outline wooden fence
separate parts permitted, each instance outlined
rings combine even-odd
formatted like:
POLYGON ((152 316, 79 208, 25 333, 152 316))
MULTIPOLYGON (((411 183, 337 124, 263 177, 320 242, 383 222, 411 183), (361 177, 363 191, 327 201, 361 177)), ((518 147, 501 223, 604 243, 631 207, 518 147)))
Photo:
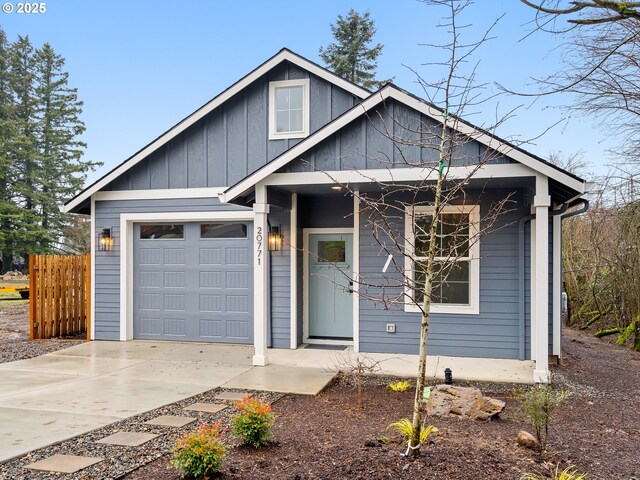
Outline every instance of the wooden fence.
POLYGON ((90 303, 91 295, 90 254, 80 256, 31 255, 29 260, 30 276, 29 294, 30 298, 30 339, 46 339, 63 336, 75 336, 86 332, 89 340, 90 331, 90 303))

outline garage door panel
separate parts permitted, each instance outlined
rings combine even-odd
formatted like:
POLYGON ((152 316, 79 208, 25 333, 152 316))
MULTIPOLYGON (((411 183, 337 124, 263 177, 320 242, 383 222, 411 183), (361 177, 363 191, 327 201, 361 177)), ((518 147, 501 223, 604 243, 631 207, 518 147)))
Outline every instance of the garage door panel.
MULTIPOLYGON (((241 343, 251 343, 253 339, 252 317, 253 313, 251 241, 251 223, 242 229, 230 227, 227 231, 246 232, 246 238, 200 238, 201 232, 200 222, 186 222, 179 238, 140 238, 139 223, 134 228, 134 338, 241 343)), ((172 228, 153 228, 153 232, 177 232, 175 224, 172 228)))

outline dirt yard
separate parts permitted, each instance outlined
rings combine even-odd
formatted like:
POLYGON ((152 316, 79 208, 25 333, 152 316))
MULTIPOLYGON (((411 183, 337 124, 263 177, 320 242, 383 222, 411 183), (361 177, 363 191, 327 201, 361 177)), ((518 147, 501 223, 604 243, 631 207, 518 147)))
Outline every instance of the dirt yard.
MULTIPOLYGON (((517 445, 515 440, 518 430, 525 428, 514 386, 483 385, 484 392, 507 401, 507 409, 500 420, 486 423, 447 418, 433 418, 429 421, 440 429, 420 459, 410 461, 402 458, 403 445, 384 429, 390 422, 410 415, 413 393, 396 394, 376 385, 368 386, 365 393, 366 407, 361 413, 355 409, 356 397, 354 389, 346 385, 335 385, 316 397, 287 396, 273 405, 278 416, 275 443, 267 449, 256 450, 235 446, 232 439, 222 479, 393 479, 397 478, 436 479, 517 479, 525 472, 547 474, 559 464, 562 468, 571 465, 588 474, 588 479, 640 479, 640 355, 574 331, 567 331, 565 337, 565 363, 553 370, 574 394, 557 412, 557 419, 550 432, 549 451, 542 457, 517 445), (383 437, 391 437, 388 444, 383 437)), ((167 468, 167 456, 124 477, 129 480, 179 478, 175 471, 167 468)))
MULTIPOLYGON (((19 293, 1 293, 0 298, 0 363, 2 363, 30 358, 65 348, 77 344, 78 340, 63 340, 57 339, 47 340, 29 341, 29 300, 21 300, 19 293)), ((6 285, 7 281, 2 283, 6 285)))

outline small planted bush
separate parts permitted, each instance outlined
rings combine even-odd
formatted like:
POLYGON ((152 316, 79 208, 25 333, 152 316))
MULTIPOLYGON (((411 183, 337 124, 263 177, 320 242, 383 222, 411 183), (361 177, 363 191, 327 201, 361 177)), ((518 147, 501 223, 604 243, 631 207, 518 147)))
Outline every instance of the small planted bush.
MULTIPOLYGON (((387 428, 387 430, 394 431, 398 433, 408 442, 411 437, 413 429, 412 422, 407 417, 398 421, 391 423, 387 428)), ((420 439, 419 441, 421 445, 425 443, 435 427, 432 425, 422 425, 420 433, 420 439)))
POLYGON ((521 399, 522 403, 522 410, 526 419, 534 428, 539 450, 545 451, 547 443, 549 426, 553 420, 553 413, 560 404, 570 396, 570 392, 566 390, 560 390, 551 380, 549 383, 535 386, 523 394, 521 399))
POLYGON ((221 470, 226 453, 226 447, 222 439, 225 432, 221 425, 220 421, 211 425, 201 424, 197 432, 188 434, 179 439, 173 451, 173 456, 170 462, 170 465, 180 470, 183 476, 189 476, 197 478, 209 477, 221 470))
POLYGON ((266 445, 273 434, 272 430, 275 420, 275 416, 271 409, 270 405, 258 399, 252 398, 248 394, 242 401, 234 402, 240 413, 233 419, 232 429, 233 435, 245 444, 250 445, 257 448, 266 445))
POLYGON ((387 387, 394 392, 401 392, 399 393, 406 392, 411 386, 411 381, 407 380, 401 380, 399 381, 393 382, 388 384, 387 387))
MULTIPOLYGON (((575 468, 570 467, 560 471, 559 467, 557 467, 554 474, 549 478, 552 480, 584 480, 587 478, 586 474, 579 473, 575 468)), ((545 480, 548 478, 546 477, 535 474, 530 474, 528 473, 521 476, 519 480, 545 480)))

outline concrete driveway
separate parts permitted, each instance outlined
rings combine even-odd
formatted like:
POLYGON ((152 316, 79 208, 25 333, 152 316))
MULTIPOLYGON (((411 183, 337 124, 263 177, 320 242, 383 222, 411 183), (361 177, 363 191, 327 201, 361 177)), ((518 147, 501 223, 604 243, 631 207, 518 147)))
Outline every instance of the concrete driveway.
POLYGON ((252 388, 302 394, 314 394, 323 389, 335 374, 319 368, 283 366, 252 367, 253 346, 140 341, 120 342, 97 342, 93 341, 32 359, 0 364, 0 462, 50 444, 58 442, 137 414, 145 412, 221 386, 243 389, 252 388))

